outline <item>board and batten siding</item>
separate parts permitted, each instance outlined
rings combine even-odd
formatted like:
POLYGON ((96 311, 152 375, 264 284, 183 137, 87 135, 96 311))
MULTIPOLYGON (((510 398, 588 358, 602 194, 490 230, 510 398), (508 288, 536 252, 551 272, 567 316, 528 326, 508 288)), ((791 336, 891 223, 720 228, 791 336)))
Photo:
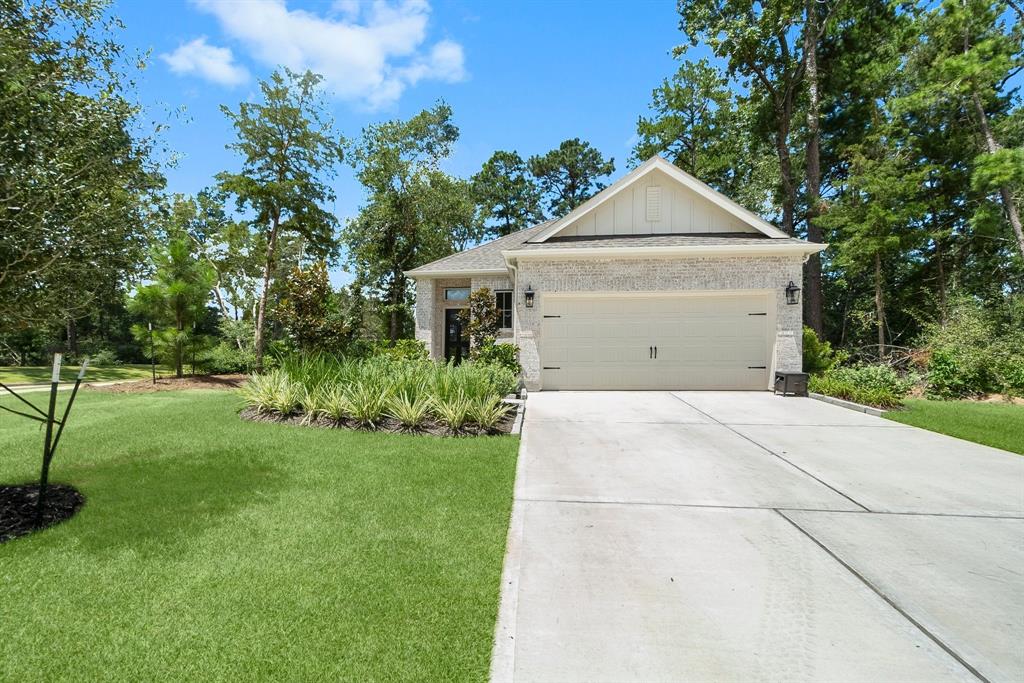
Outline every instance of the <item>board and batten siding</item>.
POLYGON ((668 176, 659 170, 655 170, 624 189, 615 196, 558 232, 556 237, 646 234, 695 234, 747 232, 757 234, 757 230, 668 176))

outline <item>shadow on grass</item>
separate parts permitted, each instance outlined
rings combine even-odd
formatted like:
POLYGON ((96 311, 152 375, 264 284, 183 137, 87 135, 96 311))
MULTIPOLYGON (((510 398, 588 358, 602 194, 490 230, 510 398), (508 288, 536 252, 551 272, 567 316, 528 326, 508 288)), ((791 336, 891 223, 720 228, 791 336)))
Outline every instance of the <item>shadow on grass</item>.
POLYGON ((174 555, 207 530, 236 522, 239 511, 273 502, 288 479, 279 469, 252 460, 243 450, 221 450, 214 454, 190 454, 180 457, 155 457, 139 456, 108 461, 95 466, 67 469, 59 479, 75 485, 86 494, 87 503, 73 520, 57 528, 61 533, 51 535, 46 541, 64 546, 73 541, 76 550, 98 554, 130 552, 148 555, 174 555))

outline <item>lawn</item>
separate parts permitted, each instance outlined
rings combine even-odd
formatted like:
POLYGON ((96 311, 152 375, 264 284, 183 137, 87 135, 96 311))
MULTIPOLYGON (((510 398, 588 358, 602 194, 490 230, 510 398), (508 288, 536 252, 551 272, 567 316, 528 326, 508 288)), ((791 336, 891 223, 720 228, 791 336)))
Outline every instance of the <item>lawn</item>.
MULTIPOLYGON (((105 367, 89 367, 86 376, 86 381, 93 382, 140 379, 151 377, 151 366, 147 364, 125 364, 125 365, 105 367)), ((37 383, 49 383, 52 371, 51 366, 0 366, 0 381, 7 385, 37 383)), ((65 381, 73 381, 79 370, 79 365, 62 365, 61 378, 65 381)), ((172 371, 168 368, 157 365, 157 375, 167 375, 172 371)))
POLYGON ((892 420, 1024 455, 1024 406, 1001 403, 966 401, 937 401, 918 399, 907 399, 904 409, 886 412, 885 417, 892 420))
MULTIPOLYGON (((119 395, 87 391, 79 399, 54 464, 54 480, 78 486, 88 501, 76 518, 48 530, 0 545, 0 670, 6 680, 484 680, 488 673, 518 442, 514 436, 447 438, 314 429, 239 420, 240 399, 230 392, 198 391, 119 395)), ((37 476, 41 436, 36 422, 0 415, 0 482, 24 482, 37 476)))

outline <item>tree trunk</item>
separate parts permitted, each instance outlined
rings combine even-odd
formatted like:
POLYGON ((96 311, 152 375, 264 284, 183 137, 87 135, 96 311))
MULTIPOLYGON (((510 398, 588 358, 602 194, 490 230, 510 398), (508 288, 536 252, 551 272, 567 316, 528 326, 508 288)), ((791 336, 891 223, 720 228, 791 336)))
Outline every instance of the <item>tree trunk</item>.
POLYGON ((875 303, 876 312, 879 358, 884 359, 886 355, 885 336, 885 317, 883 297, 883 287, 880 252, 876 252, 874 257, 875 303))
POLYGON ((263 288, 257 306, 254 340, 256 371, 263 371, 263 357, 265 349, 265 339, 264 332, 266 312, 266 305, 269 294, 270 282, 274 265, 279 228, 279 217, 275 215, 272 222, 271 232, 263 271, 263 288))
POLYGON ((782 117, 786 115, 780 111, 776 111, 779 118, 778 127, 775 136, 777 152, 780 164, 780 178, 783 192, 782 203, 783 212, 782 221, 782 230, 788 234, 793 236, 795 222, 794 218, 796 201, 796 188, 792 174, 792 163, 788 143, 789 125, 788 120, 783 121, 782 117))
MULTIPOLYGON (((820 158, 820 101, 817 60, 817 46, 819 29, 816 0, 806 0, 804 36, 805 72, 808 88, 806 163, 807 207, 807 237, 810 242, 819 243, 823 242, 823 231, 815 222, 820 210, 820 185, 821 181, 820 158)), ((824 339, 823 300, 820 252, 809 256, 805 268, 806 290, 804 300, 806 322, 820 337, 824 339)))
POLYGON ((77 333, 77 324, 74 318, 67 318, 66 323, 67 345, 68 353, 75 356, 79 356, 79 349, 77 333))
POLYGON ((399 307, 405 287, 405 282, 404 275, 399 271, 395 271, 394 277, 392 282, 391 305, 389 331, 389 337, 391 342, 395 342, 399 337, 399 307))
MULTIPOLYGON (((1024 257, 1024 231, 1019 213, 1011 189, 1006 185, 1001 185, 999 189, 1001 201, 1015 235, 1019 251, 1024 257)), ((1002 148, 996 140, 990 128, 984 108, 978 93, 975 89, 972 93, 972 99, 979 121, 979 126, 985 141, 986 151, 990 154, 994 154, 1002 148)))

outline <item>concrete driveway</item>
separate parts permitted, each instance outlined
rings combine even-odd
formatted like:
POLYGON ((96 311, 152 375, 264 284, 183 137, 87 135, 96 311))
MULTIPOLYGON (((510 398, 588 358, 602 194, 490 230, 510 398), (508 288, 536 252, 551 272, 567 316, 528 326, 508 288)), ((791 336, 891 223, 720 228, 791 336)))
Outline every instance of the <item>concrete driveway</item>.
POLYGON ((495 681, 857 681, 1024 681, 1024 457, 901 425, 809 399, 736 392, 563 392, 533 394, 528 398, 492 670, 495 681))

